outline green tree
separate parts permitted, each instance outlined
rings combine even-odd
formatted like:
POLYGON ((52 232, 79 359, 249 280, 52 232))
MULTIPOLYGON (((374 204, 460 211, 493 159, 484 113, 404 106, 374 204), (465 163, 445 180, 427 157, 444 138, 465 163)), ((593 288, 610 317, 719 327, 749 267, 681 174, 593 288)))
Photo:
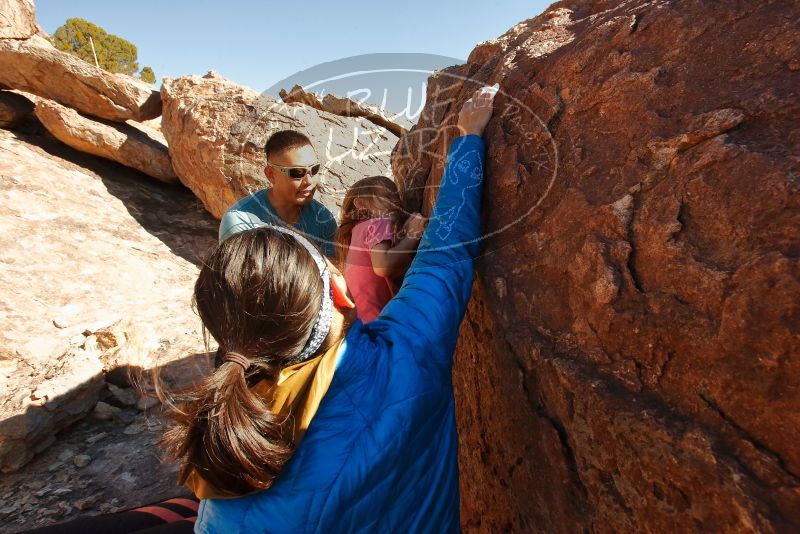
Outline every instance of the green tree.
POLYGON ((155 84, 156 78, 154 72, 150 66, 146 66, 141 69, 140 75, 140 79, 146 82, 151 84, 155 84))
POLYGON ((99 66, 110 72, 132 75, 138 71, 138 52, 136 46, 128 41, 112 34, 107 33, 104 29, 84 19, 78 18, 69 18, 65 24, 57 29, 53 35, 52 40, 57 49, 70 53, 94 65, 94 59, 89 37, 92 38, 99 66))

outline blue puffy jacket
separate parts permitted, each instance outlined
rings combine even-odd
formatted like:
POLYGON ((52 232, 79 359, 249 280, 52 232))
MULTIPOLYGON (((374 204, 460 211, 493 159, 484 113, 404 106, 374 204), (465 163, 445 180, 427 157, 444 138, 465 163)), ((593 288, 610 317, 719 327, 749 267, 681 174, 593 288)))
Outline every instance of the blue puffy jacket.
POLYGON ((201 503, 195 529, 199 533, 402 532, 459 532, 459 508, 457 442, 451 374, 452 356, 471 289, 474 258, 479 250, 480 202, 483 181, 484 141, 477 135, 457 137, 449 148, 446 169, 433 215, 400 290, 375 321, 365 324, 357 321, 347 333, 332 382, 301 443, 273 486, 265 491, 234 499, 205 499, 201 503))

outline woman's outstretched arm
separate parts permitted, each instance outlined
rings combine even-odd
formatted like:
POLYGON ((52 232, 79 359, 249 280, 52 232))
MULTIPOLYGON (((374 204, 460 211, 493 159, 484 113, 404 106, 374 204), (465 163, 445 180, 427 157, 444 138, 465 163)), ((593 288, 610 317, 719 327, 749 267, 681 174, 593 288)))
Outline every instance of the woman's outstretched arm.
POLYGON ((444 174, 431 218, 399 293, 392 299, 378 318, 405 330, 409 336, 424 342, 434 348, 434 353, 449 360, 454 349, 460 323, 463 317, 470 294, 473 276, 473 259, 478 255, 480 234, 480 207, 484 178, 485 144, 481 136, 484 128, 492 113, 493 93, 479 89, 464 105, 459 115, 459 127, 463 135, 454 139, 449 146, 444 174))

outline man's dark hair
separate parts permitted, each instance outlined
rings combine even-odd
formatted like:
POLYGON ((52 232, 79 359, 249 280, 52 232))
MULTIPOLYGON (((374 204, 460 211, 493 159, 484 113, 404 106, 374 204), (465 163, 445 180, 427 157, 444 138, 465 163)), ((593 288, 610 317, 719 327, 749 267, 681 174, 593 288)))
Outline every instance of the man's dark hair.
POLYGON ((310 139, 305 135, 299 132, 292 130, 283 130, 277 132, 270 136, 265 145, 265 152, 268 160, 271 160, 273 156, 276 156, 288 150, 308 145, 312 145, 310 139))

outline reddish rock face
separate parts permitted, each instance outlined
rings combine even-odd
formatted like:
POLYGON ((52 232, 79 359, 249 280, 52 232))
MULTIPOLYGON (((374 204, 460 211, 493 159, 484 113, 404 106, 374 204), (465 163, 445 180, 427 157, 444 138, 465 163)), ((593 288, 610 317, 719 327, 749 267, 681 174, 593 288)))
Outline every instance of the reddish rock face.
POLYGON ((418 125, 398 143, 391 162, 409 210, 429 211, 442 173, 443 159, 461 104, 479 85, 501 83, 493 117, 484 133, 488 143, 484 212, 485 237, 474 294, 462 331, 454 372, 461 444, 462 523, 466 531, 560 532, 795 531, 800 527, 800 103, 800 7, 790 0, 728 4, 636 0, 624 2, 563 2, 474 49, 467 64, 439 72, 429 80, 428 101, 418 125))

